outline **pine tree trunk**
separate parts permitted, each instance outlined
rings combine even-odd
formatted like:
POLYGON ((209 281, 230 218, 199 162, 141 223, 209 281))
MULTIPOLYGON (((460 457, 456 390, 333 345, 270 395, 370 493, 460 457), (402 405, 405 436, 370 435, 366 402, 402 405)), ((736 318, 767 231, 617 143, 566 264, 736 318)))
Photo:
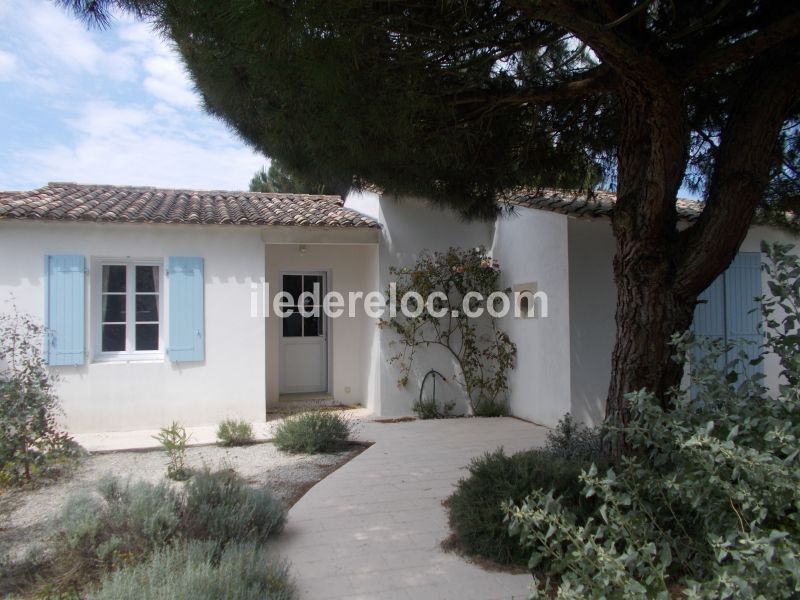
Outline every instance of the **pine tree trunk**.
MULTIPOLYGON (((606 408, 607 422, 627 424, 630 412, 625 395, 646 388, 666 404, 668 389, 679 384, 683 366, 672 362, 671 335, 689 328, 698 296, 729 265, 748 230, 768 182, 776 144, 787 115, 800 94, 797 60, 786 60, 785 52, 793 58, 796 49, 787 45, 752 67, 746 84, 732 102, 730 116, 723 129, 706 196, 706 206, 697 221, 685 231, 679 231, 675 203, 687 162, 689 131, 681 96, 672 88, 668 77, 653 66, 625 81, 619 91, 621 128, 618 158, 618 197, 612 218, 616 247, 614 270, 617 288, 616 341, 612 356, 612 372, 606 408)), ((612 443, 611 452, 617 457, 626 451, 625 439, 619 438, 612 443)))
MULTIPOLYGON (((617 293, 615 346, 612 355, 612 371, 606 407, 606 421, 616 424, 627 424, 629 413, 625 394, 646 388, 666 402, 665 392, 680 381, 682 367, 672 361, 671 335, 690 326, 696 297, 686 297, 685 292, 677 293, 678 268, 680 248, 675 203, 687 158, 689 136, 680 97, 667 88, 658 94, 647 94, 631 83, 621 94, 622 121, 618 173, 618 197, 613 216, 613 226, 616 243, 614 270, 617 293)), ((611 442, 612 453, 617 456, 625 452, 625 439, 619 438, 611 442)))
MULTIPOLYGON (((668 390, 680 383, 683 367, 672 359, 674 352, 670 342, 673 333, 684 331, 690 327, 696 299, 678 297, 674 290, 675 279, 670 257, 651 254, 641 248, 642 243, 638 240, 619 245, 615 266, 615 276, 617 284, 616 341, 612 355, 612 370, 605 418, 613 424, 626 424, 628 420, 628 405, 625 397, 627 393, 645 388, 654 393, 666 407, 668 390)), ((612 448, 617 455, 624 451, 624 440, 612 448)))

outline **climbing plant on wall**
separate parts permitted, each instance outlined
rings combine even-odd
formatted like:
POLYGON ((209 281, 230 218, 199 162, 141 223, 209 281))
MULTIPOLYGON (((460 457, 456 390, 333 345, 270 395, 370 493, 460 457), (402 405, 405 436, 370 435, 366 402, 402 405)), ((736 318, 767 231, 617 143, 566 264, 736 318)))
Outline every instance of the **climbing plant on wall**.
POLYGON ((423 251, 413 267, 391 267, 390 272, 397 290, 387 289, 388 299, 397 298, 397 311, 380 321, 380 326, 392 330, 399 338, 391 343, 398 350, 387 360, 400 368, 399 386, 406 388, 417 351, 421 348, 439 348, 452 358, 457 365, 455 377, 468 399, 473 414, 480 416, 494 416, 506 413, 507 372, 514 366, 516 347, 507 334, 498 327, 497 319, 487 310, 489 302, 500 299, 491 295, 496 292, 509 292, 499 287, 500 273, 499 264, 486 254, 483 248, 467 249, 451 248, 445 252, 423 251))

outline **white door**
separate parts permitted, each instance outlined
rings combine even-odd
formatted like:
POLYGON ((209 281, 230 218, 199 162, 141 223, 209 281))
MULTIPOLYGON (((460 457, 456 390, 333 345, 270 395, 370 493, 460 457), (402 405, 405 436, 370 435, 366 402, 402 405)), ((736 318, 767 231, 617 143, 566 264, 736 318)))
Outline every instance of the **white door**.
POLYGON ((326 293, 327 279, 325 272, 284 272, 281 276, 283 291, 288 292, 292 299, 292 306, 286 311, 291 314, 282 318, 280 344, 280 392, 285 394, 290 393, 310 393, 327 392, 328 385, 327 342, 328 323, 322 311, 322 299, 326 293))

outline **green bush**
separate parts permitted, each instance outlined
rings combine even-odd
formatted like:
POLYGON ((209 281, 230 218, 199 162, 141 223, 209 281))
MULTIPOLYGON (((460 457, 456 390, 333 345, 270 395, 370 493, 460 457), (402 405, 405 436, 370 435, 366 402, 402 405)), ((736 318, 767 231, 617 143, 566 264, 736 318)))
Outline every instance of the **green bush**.
POLYGON ((568 412, 558 423, 556 427, 547 433, 544 451, 554 456, 579 459, 584 459, 588 464, 602 455, 602 432, 600 427, 588 427, 574 420, 568 412))
POLYGON ((102 479, 98 486, 99 496, 84 492, 68 498, 62 513, 61 522, 62 558, 66 558, 80 568, 91 570, 95 567, 112 568, 137 559, 170 542, 177 534, 180 526, 181 496, 166 483, 154 484, 143 482, 121 484, 116 478, 108 476, 102 479))
POLYGON ((323 453, 336 452, 346 448, 354 425, 343 415, 332 412, 308 412, 287 418, 278 426, 273 440, 276 446, 281 450, 294 453, 323 453))
POLYGON ((57 553, 60 569, 71 577, 90 578, 97 573, 141 562, 156 550, 170 546, 179 540, 207 540, 217 549, 217 557, 230 542, 239 541, 265 542, 269 536, 278 533, 285 523, 286 511, 266 488, 251 488, 233 470, 213 472, 205 470, 197 472, 181 493, 166 481, 155 485, 147 482, 121 483, 116 477, 106 476, 98 483, 97 494, 83 492, 68 498, 61 516, 57 553))
POLYGON ((249 444, 255 441, 251 424, 243 420, 226 419, 219 424, 216 435, 219 444, 223 446, 240 446, 249 444))
POLYGON ((497 398, 482 398, 472 402, 473 415, 477 417, 496 417, 505 416, 507 413, 507 407, 504 401, 497 398))
POLYGON ((580 515, 589 516, 597 503, 582 496, 579 476, 586 463, 563 457, 554 457, 540 450, 531 450, 508 456, 500 449, 473 460, 468 468, 469 476, 459 481, 454 492, 447 501, 450 522, 458 547, 468 554, 482 556, 498 563, 527 565, 530 553, 517 539, 509 535, 503 505, 505 501, 522 502, 533 489, 551 490, 580 515))
POLYGON ((264 543, 270 535, 275 535, 281 531, 286 521, 286 510, 267 488, 254 488, 247 485, 241 477, 231 470, 212 471, 204 470, 196 473, 186 486, 183 531, 183 536, 191 539, 211 540, 221 547, 232 541, 250 541, 264 543))
POLYGON ((447 418, 452 416, 452 411, 455 406, 455 402, 445 402, 440 405, 435 398, 428 399, 420 398, 413 403, 412 410, 419 419, 438 419, 447 418))
POLYGON ((60 406, 54 391, 55 381, 49 372, 41 349, 45 340, 45 330, 30 317, 19 313, 13 305, 9 314, 0 314, 0 486, 30 482, 38 476, 52 473, 80 456, 80 449, 67 434, 61 431, 57 422, 60 406))
POLYGON ((773 352, 780 358, 783 384, 776 395, 764 388, 762 374, 744 377, 748 367, 764 358, 751 359, 742 353, 720 370, 719 359, 735 347, 697 339, 688 333, 675 338, 677 360, 684 362, 691 356, 704 356, 692 364, 691 388, 673 393, 668 411, 653 395, 643 391, 629 395, 631 416, 628 424, 610 434, 624 434, 633 451, 606 474, 594 467, 581 476, 584 494, 597 498, 599 518, 587 519, 575 514, 571 507, 543 490, 534 490, 526 501, 507 506, 511 530, 529 548, 532 567, 545 562, 556 577, 557 591, 549 580, 537 580, 539 594, 563 597, 667 598, 678 589, 688 598, 792 598, 800 596, 800 455, 797 447, 800 436, 800 349, 800 260, 785 246, 762 247, 770 262, 765 266, 774 298, 761 303, 767 327, 763 352, 773 352))
POLYGON ((169 600, 178 599, 205 600, 290 600, 296 596, 285 565, 273 562, 263 547, 253 543, 233 543, 227 546, 218 559, 216 544, 196 541, 157 550, 146 562, 117 571, 106 578, 101 587, 88 595, 89 600, 169 600))

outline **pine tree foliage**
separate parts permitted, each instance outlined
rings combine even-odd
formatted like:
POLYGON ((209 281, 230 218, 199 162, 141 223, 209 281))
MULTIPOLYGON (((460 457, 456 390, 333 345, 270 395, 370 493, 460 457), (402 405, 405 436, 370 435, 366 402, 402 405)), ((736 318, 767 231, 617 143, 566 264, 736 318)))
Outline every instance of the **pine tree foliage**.
POLYGON ((268 170, 263 167, 252 176, 249 185, 249 191, 256 192, 279 193, 312 194, 333 194, 340 186, 318 182, 312 182, 301 176, 288 170, 277 159, 272 159, 268 170))

